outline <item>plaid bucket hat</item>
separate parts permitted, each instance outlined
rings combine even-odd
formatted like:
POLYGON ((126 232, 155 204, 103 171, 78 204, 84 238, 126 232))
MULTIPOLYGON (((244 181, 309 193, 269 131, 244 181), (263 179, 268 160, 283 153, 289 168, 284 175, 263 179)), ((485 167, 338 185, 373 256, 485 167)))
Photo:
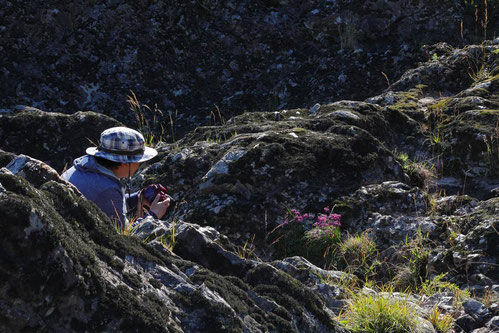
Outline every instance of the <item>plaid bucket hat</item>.
POLYGON ((126 127, 114 127, 105 130, 101 134, 99 147, 90 147, 86 149, 86 153, 89 155, 101 157, 112 161, 126 163, 144 162, 155 157, 158 153, 154 148, 145 147, 145 141, 143 135, 137 131, 126 127))

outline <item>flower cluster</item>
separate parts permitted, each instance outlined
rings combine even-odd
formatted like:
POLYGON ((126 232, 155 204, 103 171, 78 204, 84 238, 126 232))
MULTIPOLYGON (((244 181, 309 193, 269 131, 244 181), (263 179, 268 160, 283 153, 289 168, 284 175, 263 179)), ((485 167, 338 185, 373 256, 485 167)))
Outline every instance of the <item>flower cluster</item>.
POLYGON ((341 225, 341 215, 331 213, 329 207, 324 207, 324 214, 318 214, 316 215, 307 213, 303 214, 297 209, 291 209, 286 216, 283 225, 293 222, 303 223, 309 225, 310 223, 310 228, 319 236, 325 233, 332 235, 333 231, 341 225), (316 221, 313 223, 309 220, 316 221))
POLYGON ((290 212, 291 214, 288 213, 286 216, 285 221, 282 223, 285 225, 293 221, 296 221, 302 223, 304 220, 309 218, 311 216, 307 213, 303 214, 301 214, 299 210, 295 209, 291 209, 290 212))
POLYGON ((329 226, 337 227, 341 225, 340 218, 341 220, 341 215, 337 214, 330 213, 328 207, 325 207, 324 210, 326 214, 318 214, 317 218, 317 222, 316 222, 312 225, 315 227, 322 228, 331 227, 329 226))
POLYGON ((313 229, 308 233, 311 238, 326 240, 327 239, 339 241, 339 228, 338 228, 341 224, 341 215, 331 213, 329 207, 324 207, 324 214, 317 214, 317 221, 313 225, 313 229))
POLYGON ((283 257, 298 255, 303 256, 312 262, 322 265, 333 260, 336 249, 341 240, 340 224, 341 215, 333 214, 329 207, 325 207, 323 212, 317 214, 309 213, 302 213, 297 209, 289 209, 284 217, 284 221, 274 228, 269 234, 273 234, 272 238, 272 243, 276 248, 281 253, 283 257))

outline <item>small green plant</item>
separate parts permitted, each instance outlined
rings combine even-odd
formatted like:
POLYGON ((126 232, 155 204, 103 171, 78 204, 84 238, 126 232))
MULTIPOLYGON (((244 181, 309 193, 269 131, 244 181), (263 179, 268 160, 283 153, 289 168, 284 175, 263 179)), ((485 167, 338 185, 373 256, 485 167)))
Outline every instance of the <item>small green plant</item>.
POLYGON ((429 129, 430 133, 436 131, 439 125, 443 123, 447 118, 445 111, 448 107, 449 103, 452 100, 449 98, 441 98, 436 103, 429 106, 428 109, 429 113, 428 114, 428 118, 430 127, 429 129))
POLYGON ((173 251, 176 241, 176 221, 174 221, 170 224, 169 233, 170 234, 164 234, 159 237, 158 240, 163 246, 171 251, 173 251))
POLYGON ((442 311, 435 305, 430 314, 428 318, 428 319, 438 333, 446 333, 450 331, 453 325, 454 320, 450 313, 442 314, 442 311))
POLYGON ((454 219, 450 218, 449 220, 445 221, 445 226, 446 224, 445 231, 447 236, 447 240, 451 248, 453 248, 456 244, 457 237, 461 234, 460 229, 458 225, 454 220, 454 219))
POLYGON ((134 235, 136 231, 137 227, 134 223, 136 219, 137 218, 133 218, 128 221, 125 222, 125 226, 123 228, 123 223, 118 219, 112 219, 113 227, 116 232, 122 235, 129 236, 134 235))
POLYGON ((178 110, 176 110, 174 115, 174 117, 172 112, 169 112, 169 119, 171 135, 171 141, 174 142, 175 142, 176 126, 178 115, 178 110))
MULTIPOLYGON (((339 279, 335 278, 328 274, 324 275, 325 276, 320 276, 321 283, 324 283, 329 285, 333 285, 348 291, 358 290, 361 286, 362 282, 354 275, 349 274, 345 273, 346 274, 341 275, 339 279)), ((364 286, 368 283, 366 282, 364 286)))
POLYGON ((474 69, 470 67, 468 74, 472 81, 474 85, 488 78, 488 72, 484 62, 483 64, 479 65, 479 67, 474 69))
POLYGON ((402 163, 402 167, 405 169, 407 169, 409 165, 409 161, 410 162, 408 154, 404 153, 400 153, 398 156, 402 163))
POLYGON ((210 111, 210 116, 213 122, 213 125, 217 126, 217 121, 218 123, 218 125, 225 125, 226 123, 226 121, 222 115, 222 114, 219 107, 215 104, 214 107, 215 107, 215 111, 210 111), (218 115, 218 120, 217 118, 218 115))
POLYGON ((205 140, 206 142, 211 143, 215 143, 220 144, 222 142, 222 138, 218 137, 212 138, 211 136, 207 136, 205 140))
POLYGON ((239 257, 245 259, 249 259, 253 257, 254 255, 255 247, 254 243, 255 237, 257 235, 254 234, 250 241, 249 237, 245 242, 243 246, 237 248, 237 253, 239 257))
POLYGON ((216 135, 212 137, 212 136, 210 133, 207 137, 206 135, 205 141, 211 143, 215 143, 219 144, 223 142, 231 139, 238 135, 237 131, 236 130, 227 135, 226 134, 226 133, 221 134, 217 133, 216 135))
POLYGON ((434 294, 439 293, 446 291, 455 292, 459 293, 463 291, 455 284, 444 280, 447 274, 448 273, 443 273, 436 276, 430 280, 425 280, 422 284, 420 290, 422 294, 430 296, 434 294))
POLYGON ((137 220, 137 216, 132 216, 128 220, 125 216, 125 221, 121 221, 121 218, 115 206, 113 206, 115 216, 111 218, 112 223, 114 230, 118 233, 123 235, 128 236, 135 234, 135 232, 138 226, 133 224, 137 220))
POLYGON ((410 185, 415 186, 422 188, 428 188, 432 184, 436 177, 436 172, 435 168, 432 164, 427 161, 418 162, 410 160, 408 154, 404 153, 397 154, 395 153, 400 161, 401 165, 404 170, 408 175, 411 181, 410 185))
POLYGON ((429 252, 427 244, 427 237, 424 237, 420 229, 418 229, 414 238, 410 240, 406 237, 405 243, 400 250, 401 257, 405 262, 398 271, 392 283, 393 286, 399 290, 405 291, 410 290, 417 291, 423 282, 426 280, 428 272, 428 264, 429 252))
POLYGON ((494 292, 491 289, 487 288, 481 297, 479 297, 481 303, 484 304, 485 307, 489 308, 492 304, 497 303, 499 302, 499 296, 494 292))
POLYGON ((323 257, 326 258, 334 253, 341 240, 341 234, 339 229, 341 216, 337 214, 332 214, 329 207, 324 207, 325 214, 318 214, 316 217, 317 221, 313 224, 313 228, 305 233, 305 238, 309 246, 314 247, 323 252, 323 257))
POLYGON ((392 292, 388 291, 387 293, 379 294, 375 296, 362 293, 352 294, 352 298, 346 311, 340 314, 339 318, 341 323, 353 332, 372 333, 390 333, 415 332, 418 326, 417 315, 413 308, 406 299, 394 298, 392 292))
POLYGON ((431 193, 427 196, 425 201, 426 207, 426 215, 431 216, 433 216, 438 213, 439 209, 439 207, 437 201, 441 198, 445 196, 445 192, 444 190, 440 190, 436 188, 433 193, 431 193))
POLYGON ((454 296, 453 302, 454 306, 459 307, 465 300, 470 298, 470 292, 467 290, 463 290, 453 283, 443 280, 447 274, 444 273, 437 276, 430 280, 425 280, 421 285, 420 289, 420 293, 429 296, 439 293, 446 292, 452 292, 454 296))
POLYGON ((437 146, 441 144, 442 144, 443 140, 441 134, 437 132, 438 133, 435 133, 431 134, 430 139, 431 144, 437 146))
POLYGON ((163 113, 156 105, 153 109, 147 105, 140 103, 137 97, 133 91, 130 91, 131 95, 127 96, 127 101, 135 117, 138 131, 143 134, 145 141, 145 145, 153 147, 158 141, 163 141, 169 137, 171 142, 175 142, 175 125, 177 117, 177 112, 173 115, 170 111, 169 114, 170 135, 167 135, 166 130, 167 126, 165 121, 163 119, 163 113))

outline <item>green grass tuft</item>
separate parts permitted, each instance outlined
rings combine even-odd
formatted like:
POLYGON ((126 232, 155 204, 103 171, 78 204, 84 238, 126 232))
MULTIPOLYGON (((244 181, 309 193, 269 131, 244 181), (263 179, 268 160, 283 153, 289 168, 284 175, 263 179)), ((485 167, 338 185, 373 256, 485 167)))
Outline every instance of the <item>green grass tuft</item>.
POLYGON ((354 295, 350 303, 346 312, 340 314, 340 322, 353 332, 372 333, 397 333, 416 332, 418 324, 416 312, 406 300, 393 298, 392 292, 385 296, 378 295, 374 296, 360 293, 354 295))
POLYGON ((438 333, 446 333, 450 331, 453 325, 454 320, 450 313, 442 314, 441 310, 438 309, 438 306, 435 306, 429 316, 428 319, 438 333))

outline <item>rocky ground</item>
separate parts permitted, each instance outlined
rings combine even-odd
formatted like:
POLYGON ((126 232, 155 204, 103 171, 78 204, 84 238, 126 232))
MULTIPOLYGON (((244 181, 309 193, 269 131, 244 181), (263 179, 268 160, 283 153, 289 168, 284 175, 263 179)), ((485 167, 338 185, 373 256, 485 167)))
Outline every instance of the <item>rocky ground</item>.
MULTIPOLYGON (((38 1, 0 0, 0 106, 7 108, 23 105, 48 111, 72 114, 83 109, 109 115, 131 126, 134 119, 127 103, 127 96, 135 92, 139 100, 153 109, 149 117, 157 116, 154 106, 174 119, 178 135, 201 124, 220 123, 217 107, 224 120, 245 111, 271 111, 287 108, 308 107, 342 99, 362 99, 378 94, 418 61, 425 61, 435 56, 433 50, 423 47, 439 41, 461 46, 498 35, 499 4, 495 1, 451 0, 428 1, 424 0, 375 1, 343 0, 273 0, 241 1, 195 0, 178 2, 109 0, 105 1, 38 1)), ((455 93, 470 83, 469 77, 461 77, 460 81, 443 89, 455 93)), ((173 136, 168 130, 164 137, 171 141, 173 136)))
POLYGON ((102 129, 120 123, 106 116, 90 112, 70 114, 49 113, 32 108, 5 108, 0 115, 0 221, 2 228, 0 271, 0 328, 5 331, 52 331, 299 332, 345 332, 357 330, 352 323, 355 294, 400 301, 411 309, 415 328, 421 332, 489 332, 499 330, 499 251, 499 39, 458 49, 442 43, 430 47, 435 57, 406 72, 382 94, 362 101, 345 100, 306 108, 241 114, 215 126, 200 126, 175 143, 158 142, 159 155, 140 170, 131 183, 136 189, 150 183, 163 183, 180 204, 163 222, 147 218, 137 228, 120 235, 101 212, 58 176, 66 161, 79 156, 102 129), (323 243, 309 231, 320 231, 314 223, 324 212, 324 207, 341 216, 340 236, 323 243), (445 318, 451 323, 445 328, 442 323, 445 318))

